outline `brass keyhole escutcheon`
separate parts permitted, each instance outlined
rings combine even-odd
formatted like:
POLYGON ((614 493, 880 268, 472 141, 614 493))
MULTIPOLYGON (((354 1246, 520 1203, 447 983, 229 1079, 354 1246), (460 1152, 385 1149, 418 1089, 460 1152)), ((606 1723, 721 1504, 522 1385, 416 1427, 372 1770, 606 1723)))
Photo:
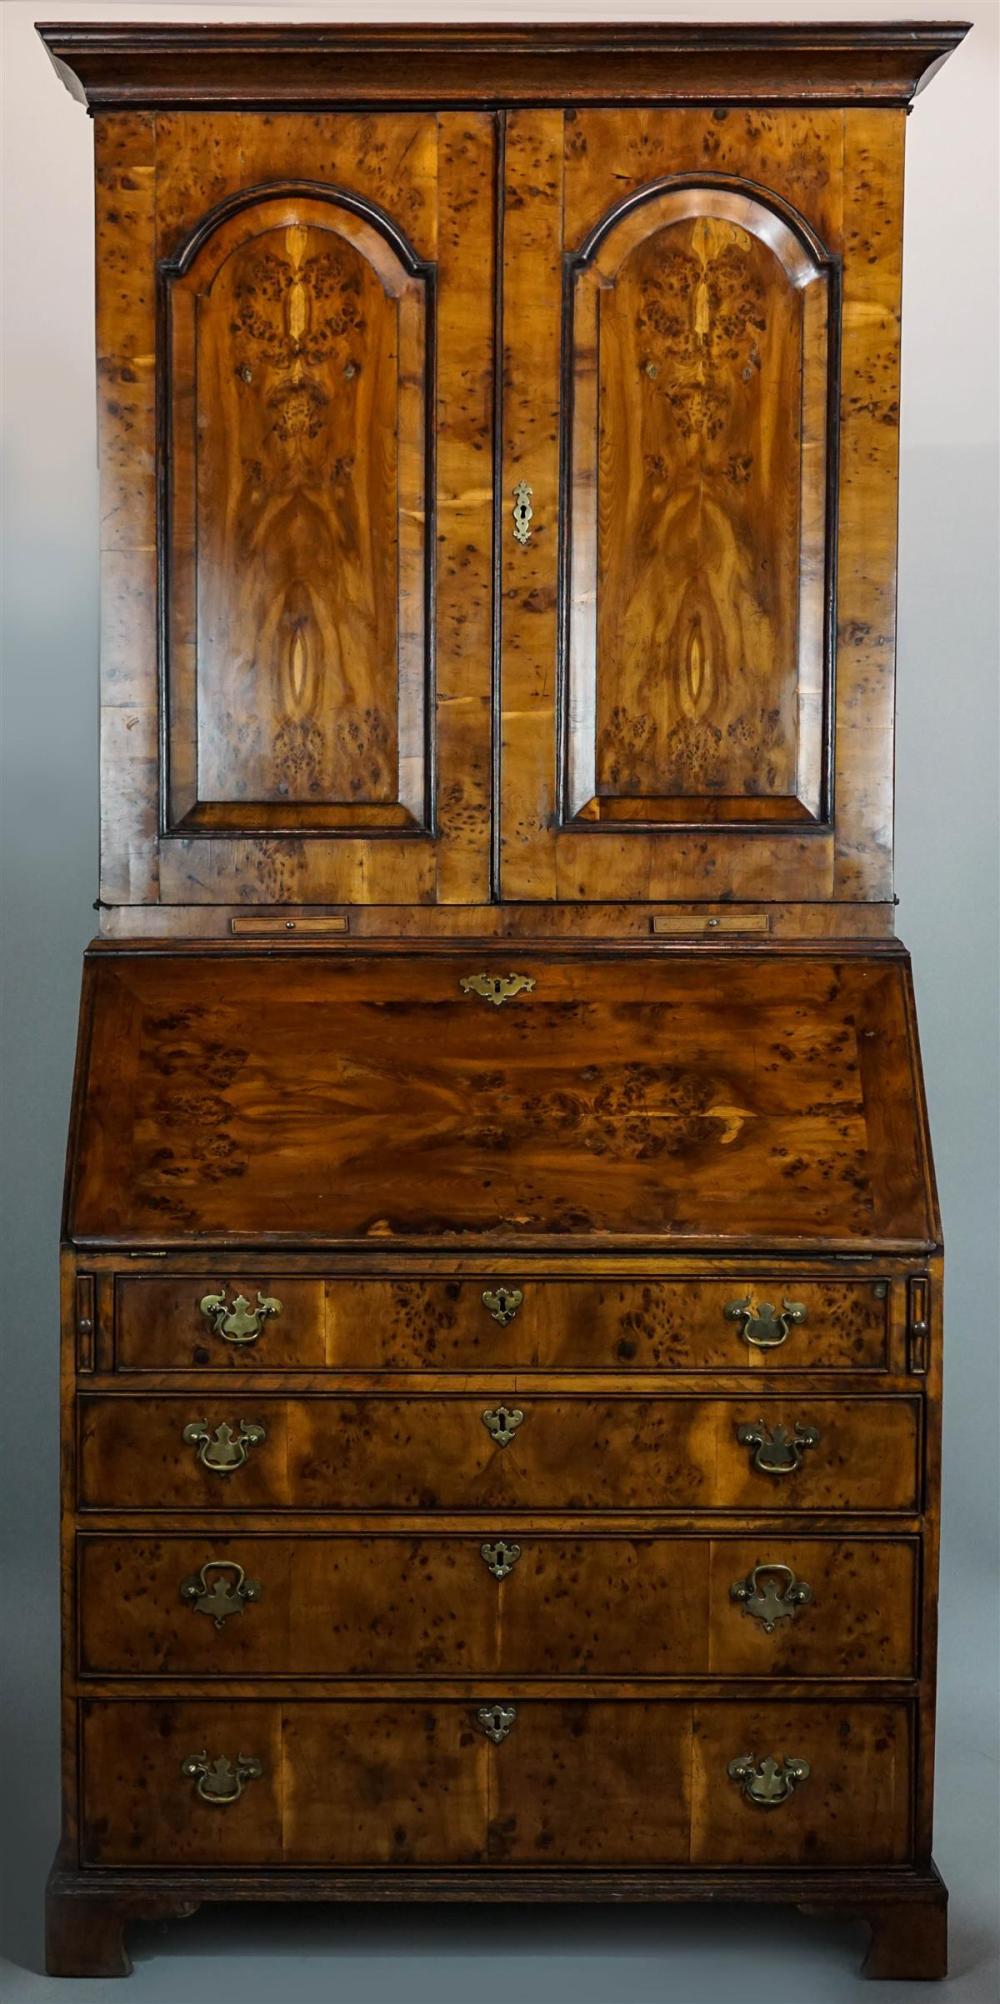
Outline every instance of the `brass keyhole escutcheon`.
POLYGON ((531 526, 533 518, 532 500, 533 488, 525 482, 518 482, 513 489, 514 506, 512 510, 514 539, 522 547, 529 546, 531 539, 531 526))
POLYGON ((742 1424, 737 1427, 737 1438, 740 1444, 752 1447, 751 1466, 757 1471, 772 1475, 780 1476, 799 1470, 805 1451, 819 1444, 820 1434, 814 1426, 796 1423, 791 1431, 780 1421, 769 1428, 760 1420, 756 1424, 742 1424))
POLYGON ((184 1777, 195 1781, 195 1792, 203 1801, 216 1806, 226 1806, 238 1800, 247 1782, 263 1775, 262 1763, 255 1757, 239 1754, 234 1763, 222 1754, 210 1760, 206 1750, 187 1757, 181 1762, 181 1772, 184 1777))
POLYGON ((243 1569, 237 1562, 226 1560, 207 1560, 197 1573, 184 1580, 180 1587, 180 1597, 198 1612, 210 1616, 216 1629, 220 1631, 228 1618, 242 1612, 245 1605, 259 1600, 262 1591, 260 1583, 247 1578, 243 1569))
POLYGON ((522 1424, 524 1415, 522 1410, 508 1408, 502 1405, 495 1409, 485 1411, 482 1415, 483 1423, 496 1445, 503 1448, 510 1443, 516 1431, 522 1424))
POLYGON ((492 975, 485 972, 474 975, 462 977, 459 985, 465 994, 474 994, 497 1008, 521 992, 531 992, 535 986, 535 978, 514 972, 503 975, 492 975))
POLYGON ((748 1344, 759 1349, 778 1347, 786 1341, 791 1327, 803 1324, 807 1318, 807 1308, 801 1303, 783 1300, 780 1314, 771 1303, 765 1302, 755 1305, 749 1292, 742 1301, 735 1301, 727 1305, 723 1312, 727 1320, 742 1322, 741 1333, 748 1344))
POLYGON ((502 1328, 512 1322, 523 1302, 523 1291, 517 1287, 509 1288, 502 1285, 494 1290, 486 1289, 482 1295, 482 1303, 490 1315, 502 1328))
POLYGON ((811 1771, 808 1761, 786 1756, 781 1762, 768 1756, 758 1762, 754 1754, 746 1754, 729 1762, 727 1771, 731 1779, 739 1784, 746 1799, 759 1807, 774 1808, 787 1801, 798 1785, 808 1780, 811 1771))
POLYGON ((797 1580, 792 1569, 784 1563, 759 1563, 744 1579, 734 1582, 730 1589, 730 1598, 741 1606, 744 1614, 757 1620, 766 1633, 771 1634, 779 1622, 793 1618, 797 1609, 812 1600, 812 1589, 806 1582, 797 1580))
POLYGON ((521 1555, 521 1547, 516 1543, 508 1543, 501 1538, 494 1541, 482 1543, 481 1555, 491 1575, 498 1581, 505 1579, 511 1572, 521 1555))
POLYGON ((480 1706, 475 1713, 476 1722, 480 1729, 493 1744, 498 1745, 504 1741, 512 1729, 517 1717, 517 1711, 514 1705, 495 1702, 480 1706))
POLYGON ((212 1472, 228 1475, 243 1465, 248 1458, 250 1448, 264 1441, 267 1429, 260 1423, 238 1421, 236 1431, 226 1422, 222 1422, 212 1431, 207 1420, 197 1420, 188 1423, 183 1429, 182 1440, 197 1449, 197 1460, 212 1472))
POLYGON ((257 1340, 267 1319, 282 1315, 282 1302, 275 1297, 265 1297, 258 1291, 256 1308, 251 1310, 247 1298, 241 1293, 236 1296, 231 1306, 227 1302, 225 1292, 206 1294, 199 1303, 200 1311, 209 1321, 215 1334, 230 1343, 241 1347, 257 1340))

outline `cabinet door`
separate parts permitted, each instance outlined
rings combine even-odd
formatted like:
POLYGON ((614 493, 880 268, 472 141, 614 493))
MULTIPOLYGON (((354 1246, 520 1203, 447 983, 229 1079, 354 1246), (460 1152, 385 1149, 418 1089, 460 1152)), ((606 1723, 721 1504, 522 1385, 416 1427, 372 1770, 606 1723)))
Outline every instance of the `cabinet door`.
POLYGON ((885 114, 876 150, 848 113, 516 112, 507 132, 504 271, 506 381, 502 783, 504 895, 523 898, 796 899, 887 895, 885 846, 859 713, 875 737, 891 723, 891 549, 895 467, 894 380, 898 267, 884 255, 883 232, 895 200, 900 120, 885 114), (840 523, 843 684, 835 678, 840 368, 846 389, 840 523), (874 625, 869 585, 848 563, 863 545, 865 574, 889 593, 874 625), (865 800, 875 828, 867 846, 856 838, 865 800))
POLYGON ((472 902, 487 896, 491 594, 490 432, 493 121, 489 117, 415 114, 245 117, 184 114, 111 122, 99 138, 102 187, 101 325, 109 355, 104 425, 111 620, 107 630, 105 753, 119 768, 106 793, 115 821, 106 844, 105 898, 130 902, 472 902), (154 314, 159 427, 147 459, 119 395, 154 314), (131 689, 115 683, 116 649, 128 650, 131 689))

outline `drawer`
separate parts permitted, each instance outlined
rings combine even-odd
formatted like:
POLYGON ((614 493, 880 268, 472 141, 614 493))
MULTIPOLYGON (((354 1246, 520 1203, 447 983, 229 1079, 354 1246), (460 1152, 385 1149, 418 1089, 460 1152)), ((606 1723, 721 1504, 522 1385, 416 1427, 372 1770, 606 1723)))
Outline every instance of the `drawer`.
POLYGON ((121 1276, 116 1285, 116 1364, 122 1370, 297 1368, 355 1371, 612 1370, 885 1369, 891 1283, 884 1278, 832 1279, 752 1271, 726 1278, 531 1279, 517 1272, 471 1278, 291 1278, 241 1270, 180 1276, 121 1276))
POLYGON ((329 1701, 323 1703, 86 1701, 82 1706, 82 1856, 89 1865, 533 1866, 792 1865, 901 1865, 910 1853, 910 1715, 906 1705, 639 1701, 520 1700, 490 1689, 465 1702, 329 1701))
POLYGON ((512 1393, 505 1399, 445 1395, 280 1398, 247 1391, 235 1402, 220 1394, 96 1395, 79 1397, 81 1505, 105 1510, 175 1508, 240 1510, 262 1507, 360 1511, 685 1509, 912 1511, 918 1495, 920 1400, 901 1396, 828 1399, 807 1395, 710 1399, 667 1395, 583 1397, 512 1393))
POLYGON ((227 1535, 222 1538, 85 1534, 78 1539, 79 1662, 84 1675, 406 1677, 518 1676, 528 1678, 675 1676, 902 1678, 914 1675, 917 1547, 915 1540, 571 1536, 497 1530, 488 1534, 432 1536, 227 1535))

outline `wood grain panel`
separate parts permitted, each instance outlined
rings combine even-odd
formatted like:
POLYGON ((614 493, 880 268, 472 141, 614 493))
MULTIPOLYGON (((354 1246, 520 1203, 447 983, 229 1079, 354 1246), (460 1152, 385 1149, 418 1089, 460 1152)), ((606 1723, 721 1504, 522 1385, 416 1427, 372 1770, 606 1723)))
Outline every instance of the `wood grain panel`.
POLYGON ((158 898, 157 807, 158 769, 156 510, 155 434, 156 430, 155 122, 146 112, 95 120, 96 296, 101 543, 101 897, 108 903, 141 904, 158 898))
POLYGON ((892 891, 897 519, 903 175, 906 114, 892 111, 875 119, 853 110, 844 114, 844 271, 836 726, 839 749, 835 895, 890 896, 892 891))
MULTIPOLYGON (((873 1540, 814 1540, 758 1535, 752 1538, 712 1540, 709 1597, 709 1662, 712 1673, 768 1678, 810 1676, 881 1678, 914 1676, 918 1667, 918 1548, 913 1542, 873 1540), (754 1568, 777 1564, 791 1569, 796 1581, 810 1587, 812 1597, 792 1615, 778 1616, 769 1634, 763 1621, 730 1595, 733 1584, 749 1580, 754 1568)), ((785 1591, 785 1578, 771 1576, 779 1592, 785 1591)))
POLYGON ((212 1866, 261 1864, 282 1855, 282 1791, 281 1712, 277 1706, 256 1703, 112 1704, 84 1701, 80 1708, 82 1786, 81 1858, 92 1865, 169 1863, 212 1866), (204 1753, 212 1760, 249 1755, 260 1761, 263 1773, 247 1783, 239 1800, 223 1807, 198 1798, 194 1783, 180 1773, 184 1760, 204 1753))
POLYGON ((912 1855, 910 1812, 910 1713, 903 1705, 855 1707, 736 1703, 697 1707, 693 1723, 692 1864, 777 1866, 839 1864, 900 1865, 912 1855), (809 1762, 810 1775, 785 1802, 766 1810, 747 1800, 727 1772, 730 1760, 749 1754, 754 1760, 800 1758, 809 1762))
POLYGON ((460 988, 464 977, 512 967, 477 950, 464 956, 231 953, 210 958, 95 955, 88 990, 95 1012, 80 1085, 81 1123, 69 1205, 69 1232, 79 1240, 267 1239, 478 1245, 632 1243, 848 1248, 929 1243, 935 1230, 918 1121, 904 965, 893 960, 666 952, 644 959, 594 954, 585 965, 519 947, 519 966, 536 984, 498 1009, 460 988))
POLYGON ((357 809, 366 826, 419 824, 427 814, 424 750, 427 691, 426 405, 430 273, 373 210, 362 211, 312 181, 224 210, 193 251, 167 270, 166 300, 171 348, 171 658, 167 670, 172 718, 197 729, 182 764, 193 767, 194 798, 173 786, 172 818, 217 828, 350 825, 357 809))
POLYGON ((822 811, 825 734, 829 257, 799 216, 742 179, 710 175, 698 183, 654 182, 600 220, 567 270, 565 338, 573 411, 564 535, 571 540, 572 572, 565 682, 568 816, 628 822, 817 819, 822 811))
POLYGON ((805 1394, 708 1400, 652 1395, 645 1398, 532 1395, 314 1397, 284 1400, 248 1390, 237 1407, 217 1394, 80 1397, 80 1499, 85 1508, 188 1508, 216 1512, 272 1506, 319 1510, 479 1511, 659 1509, 830 1510, 913 1510, 918 1502, 920 1402, 900 1397, 832 1400, 805 1394), (791 1474, 762 1473, 738 1437, 740 1426, 760 1424, 769 1430, 814 1427, 819 1437, 791 1474), (198 1420, 213 1433, 223 1423, 236 1433, 240 1421, 264 1426, 266 1436, 231 1473, 215 1473, 182 1438, 186 1424, 198 1420), (523 1414, 508 1445, 496 1445, 483 1415, 513 1408, 523 1414))
POLYGON ((690 1781, 691 1714, 687 1707, 648 1703, 528 1703, 519 1704, 511 1736, 493 1752, 488 1851, 489 1863, 545 1865, 554 1861, 643 1865, 684 1862, 689 1855, 691 1826, 690 1781))
POLYGON ((282 1718, 286 1795, 284 1857, 289 1862, 334 1858, 343 1863, 415 1865, 425 1861, 449 1865, 478 1862, 483 1856, 489 1745, 474 1726, 470 1707, 424 1704, 376 1704, 287 1707, 282 1718))
POLYGON ((850 1281, 755 1274, 733 1278, 535 1280, 517 1271, 479 1278, 295 1278, 224 1263, 197 1276, 120 1276, 116 1286, 116 1367, 127 1370, 211 1368, 253 1371, 290 1368, 407 1371, 524 1370, 875 1370, 887 1367, 888 1281, 850 1281), (252 1312, 258 1296, 281 1301, 281 1313, 262 1321, 258 1337, 238 1343, 224 1339, 199 1304, 210 1293, 223 1293, 230 1308, 242 1293, 252 1312), (494 1310, 511 1314, 496 1294, 516 1288, 523 1296, 510 1321, 501 1325, 483 1297, 494 1296, 494 1310), (757 1331, 749 1326, 764 1304, 772 1311, 757 1331), (789 1320, 784 1305, 804 1311, 802 1320, 789 1320))

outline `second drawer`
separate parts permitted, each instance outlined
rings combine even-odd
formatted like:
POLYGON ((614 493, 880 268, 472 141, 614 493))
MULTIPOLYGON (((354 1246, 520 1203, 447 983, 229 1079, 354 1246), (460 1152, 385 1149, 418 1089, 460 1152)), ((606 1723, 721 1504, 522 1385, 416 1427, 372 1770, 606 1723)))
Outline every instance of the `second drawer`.
POLYGON ((245 1532, 218 1538, 85 1534, 78 1541, 80 1667, 84 1675, 403 1677, 525 1676, 540 1677, 691 1676, 905 1678, 915 1674, 916 1544, 914 1540, 599 1536, 586 1538, 497 1531, 488 1535, 279 1536, 245 1532))
POLYGON ((570 1397, 512 1392, 504 1396, 316 1396, 298 1399, 260 1396, 244 1388, 237 1399, 223 1394, 93 1395, 80 1398, 80 1504, 105 1510, 294 1508, 336 1511, 719 1509, 908 1511, 916 1507, 919 1492, 920 1400, 903 1396, 827 1399, 805 1393, 778 1397, 570 1397))

